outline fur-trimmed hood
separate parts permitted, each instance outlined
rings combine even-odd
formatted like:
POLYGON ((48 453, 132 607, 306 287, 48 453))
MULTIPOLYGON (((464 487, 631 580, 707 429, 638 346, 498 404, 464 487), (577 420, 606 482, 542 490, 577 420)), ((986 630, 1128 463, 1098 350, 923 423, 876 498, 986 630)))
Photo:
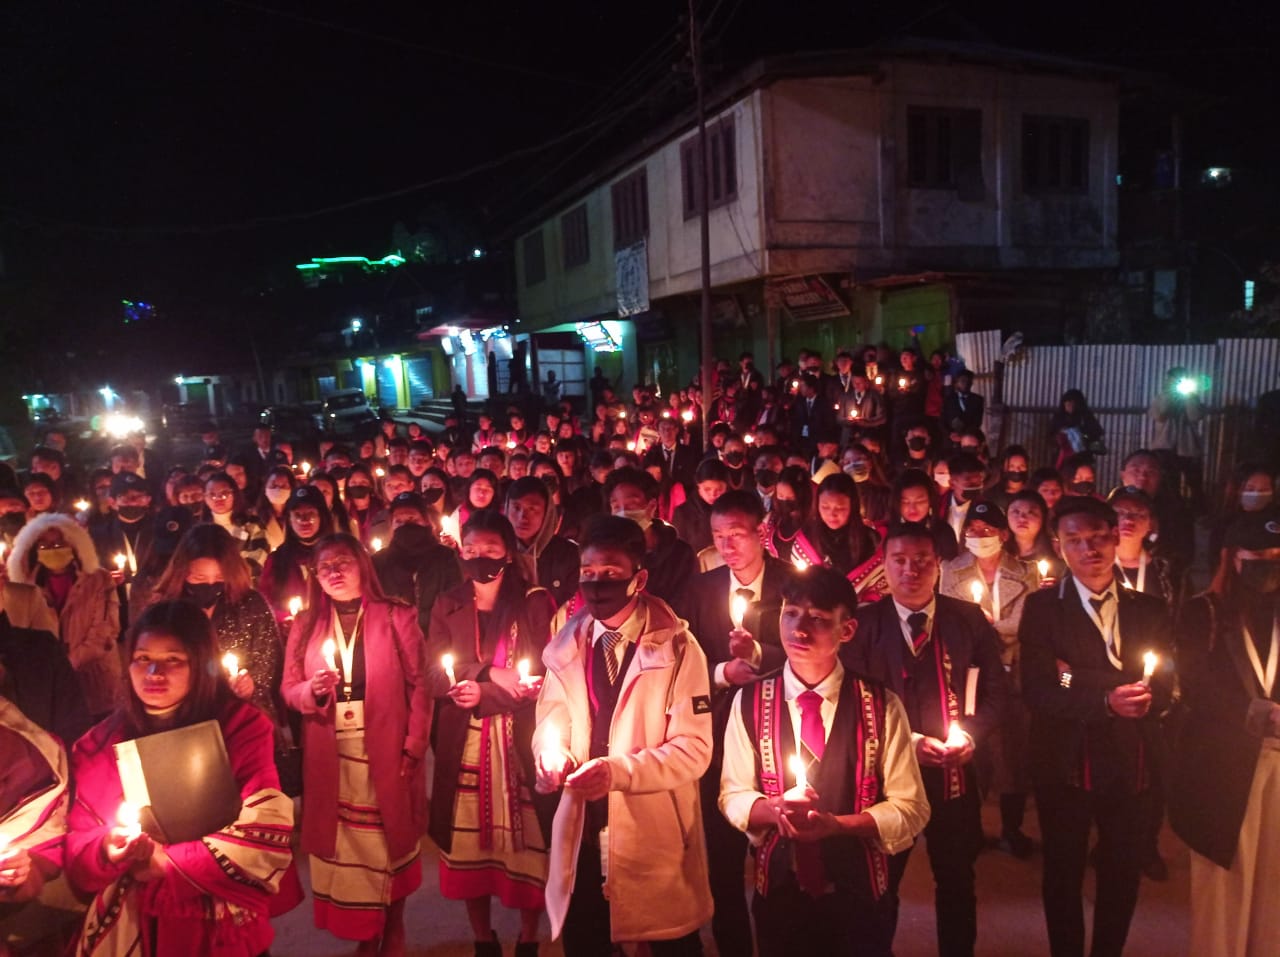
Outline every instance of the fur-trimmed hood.
POLYGON ((32 584, 34 572, 28 570, 28 555, 42 535, 51 529, 59 530, 67 544, 73 548, 82 572, 89 575, 98 570, 99 562, 93 542, 87 531, 71 516, 58 513, 48 513, 38 516, 24 525, 15 538, 7 560, 7 568, 9 579, 14 582, 32 584))

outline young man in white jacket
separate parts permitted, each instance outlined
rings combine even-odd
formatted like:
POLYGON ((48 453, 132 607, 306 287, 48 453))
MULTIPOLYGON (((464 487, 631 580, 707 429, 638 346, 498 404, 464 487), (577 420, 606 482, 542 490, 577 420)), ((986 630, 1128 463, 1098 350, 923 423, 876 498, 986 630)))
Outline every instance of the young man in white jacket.
POLYGON ((563 788, 553 826, 546 897, 553 937, 562 935, 566 957, 611 954, 614 943, 647 941, 653 955, 701 955, 698 928, 709 920, 713 909, 708 882, 698 782, 710 763, 712 726, 706 658, 683 621, 661 600, 645 594, 644 537, 638 525, 626 518, 602 515, 590 524, 582 542, 580 588, 583 602, 543 653, 546 670, 537 707, 538 725, 532 741, 540 791, 547 793, 563 788))

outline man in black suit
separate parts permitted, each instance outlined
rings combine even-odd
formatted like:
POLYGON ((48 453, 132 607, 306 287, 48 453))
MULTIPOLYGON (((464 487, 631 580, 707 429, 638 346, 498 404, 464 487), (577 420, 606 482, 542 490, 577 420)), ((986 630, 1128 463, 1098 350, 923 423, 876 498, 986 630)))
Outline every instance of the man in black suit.
MULTIPOLYGON (((977 604, 935 594, 941 564, 929 529, 917 522, 891 525, 885 539, 885 569, 892 594, 859 612, 856 638, 846 646, 846 666, 887 686, 904 701, 932 814, 924 833, 936 887, 935 908, 940 956, 973 956, 977 932, 974 864, 982 843, 981 798, 972 761, 975 745, 996 727, 1005 706, 1007 679, 1001 664, 999 639, 977 604)), ((892 859, 890 872, 895 890, 905 868, 909 850, 892 859)))
POLYGON ((651 447, 645 455, 643 462, 645 468, 661 468, 663 479, 681 483, 689 493, 692 489, 694 476, 701 457, 692 446, 679 444, 680 424, 673 418, 661 418, 657 426, 659 442, 651 447))
POLYGON ((718 807, 725 729, 736 690, 780 668, 786 659, 778 632, 783 586, 794 572, 791 566, 765 553, 760 533, 765 513, 758 495, 746 490, 730 490, 713 504, 710 521, 713 541, 725 564, 698 577, 690 610, 690 629, 706 654, 711 675, 714 745, 711 766, 702 779, 703 818, 708 851, 709 878, 715 906, 712 927, 718 951, 724 957, 752 957, 752 931, 743 884, 748 839, 722 816, 718 807))
POLYGON ((953 391, 944 397, 941 419, 943 431, 949 433, 958 445, 960 433, 968 430, 982 430, 985 407, 985 400, 982 395, 972 392, 973 374, 967 370, 962 370, 955 375, 953 391))
POLYGON ((1062 499, 1054 513, 1054 527, 1069 573, 1053 588, 1039 591, 1027 598, 1019 629, 1023 698, 1031 713, 1029 759, 1044 844, 1043 898, 1052 957, 1084 957, 1085 929, 1081 891, 1091 826, 1097 824, 1097 886, 1091 954, 1095 957, 1120 956, 1137 899, 1141 868, 1144 862, 1152 766, 1161 749, 1158 716, 1170 702, 1172 681, 1168 616, 1162 600, 1119 586, 1114 567, 1118 539, 1117 518, 1112 506, 1089 497, 1073 496, 1062 499), (1167 664, 1144 681, 1144 655, 1150 651, 1167 664))
POLYGON ((808 455, 814 450, 817 437, 821 434, 829 434, 836 431, 835 414, 832 404, 825 395, 817 375, 801 375, 799 394, 792 407, 791 419, 794 445, 808 455))

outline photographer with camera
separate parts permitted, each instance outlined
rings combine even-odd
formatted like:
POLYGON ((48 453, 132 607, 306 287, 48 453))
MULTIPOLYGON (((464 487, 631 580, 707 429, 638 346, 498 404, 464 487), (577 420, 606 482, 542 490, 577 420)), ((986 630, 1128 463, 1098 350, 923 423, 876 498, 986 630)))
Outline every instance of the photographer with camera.
POLYGON ((1180 475, 1185 478, 1192 510, 1198 514, 1204 511, 1204 496, 1202 480, 1202 444, 1199 425, 1204 416, 1204 409, 1198 397, 1200 382, 1183 367, 1174 367, 1167 371, 1163 390, 1152 402, 1149 411, 1154 427, 1150 448, 1160 455, 1165 464, 1164 473, 1175 483, 1180 475))

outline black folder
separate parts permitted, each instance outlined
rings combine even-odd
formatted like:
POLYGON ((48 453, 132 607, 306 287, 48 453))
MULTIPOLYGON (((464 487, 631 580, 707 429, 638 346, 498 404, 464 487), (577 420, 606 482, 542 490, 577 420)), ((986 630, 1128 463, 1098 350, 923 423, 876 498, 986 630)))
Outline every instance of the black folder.
POLYGON ((196 724, 127 741, 113 746, 126 800, 139 808, 143 830, 162 844, 172 844, 201 839, 234 822, 240 815, 242 803, 239 787, 232 772, 220 726, 215 720, 196 724))

